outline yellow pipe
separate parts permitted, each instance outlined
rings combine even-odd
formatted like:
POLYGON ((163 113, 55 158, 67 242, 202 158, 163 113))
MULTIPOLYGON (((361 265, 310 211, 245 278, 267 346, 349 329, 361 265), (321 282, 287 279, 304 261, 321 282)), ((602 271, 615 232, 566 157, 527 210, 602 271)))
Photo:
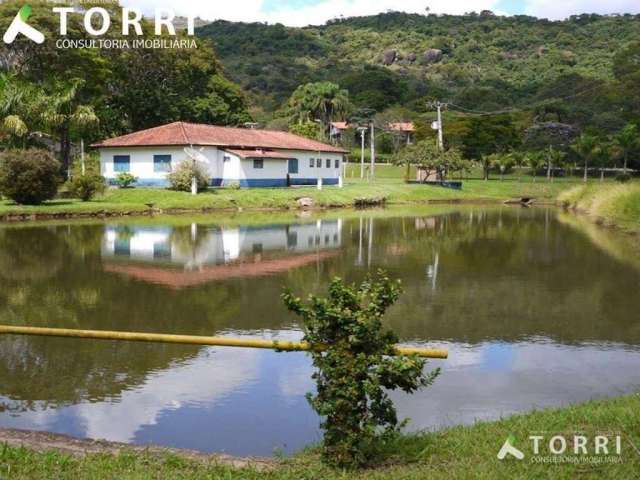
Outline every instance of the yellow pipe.
MULTIPOLYGON (((86 338, 95 339, 184 344, 271 349, 287 351, 307 351, 311 349, 310 345, 306 342, 300 342, 258 339, 184 335, 149 333, 94 330, 86 330, 0 325, 0 334, 28 335, 62 337, 86 338)), ((444 359, 448 358, 448 351, 443 349, 432 349, 397 346, 395 354, 404 355, 415 355, 426 358, 437 358, 444 359)))

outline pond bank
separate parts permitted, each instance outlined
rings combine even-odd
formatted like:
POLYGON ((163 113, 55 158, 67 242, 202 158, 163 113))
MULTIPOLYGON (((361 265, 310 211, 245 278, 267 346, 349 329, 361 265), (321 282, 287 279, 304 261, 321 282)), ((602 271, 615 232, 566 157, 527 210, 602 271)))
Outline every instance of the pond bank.
POLYGON ((640 233, 640 185, 635 183, 626 185, 614 184, 600 185, 596 184, 576 186, 559 194, 557 202, 565 208, 587 215, 594 222, 606 226, 616 228, 629 233, 640 233))
POLYGON ((150 216, 162 214, 186 214, 219 212, 296 210, 313 209, 351 208, 359 204, 384 204, 389 205, 446 203, 465 204, 499 204, 514 198, 533 197, 539 203, 553 203, 560 192, 575 184, 568 182, 544 183, 528 183, 511 180, 501 181, 465 180, 462 191, 435 186, 406 184, 400 180, 383 179, 370 183, 353 181, 346 184, 344 188, 328 187, 320 191, 312 187, 283 189, 215 189, 193 196, 188 193, 156 189, 112 189, 103 196, 87 202, 69 199, 54 200, 38 206, 23 206, 0 200, 0 221, 24 221, 58 219, 119 217, 130 216, 150 216))
POLYGON ((502 478, 634 478, 640 467, 640 415, 640 393, 617 398, 594 401, 562 408, 550 409, 514 416, 495 422, 480 422, 472 426, 460 426, 437 432, 402 436, 388 446, 378 467, 355 473, 336 471, 321 465, 316 449, 310 449, 291 458, 270 461, 233 459, 221 462, 221 457, 168 449, 129 447, 108 442, 89 442, 90 448, 84 448, 85 442, 45 433, 31 433, 29 442, 9 438, 7 431, 0 431, 0 439, 5 445, 0 451, 0 476, 10 473, 11 478, 105 479, 110 478, 204 478, 297 480, 306 479, 477 478, 485 479, 502 478), (612 463, 535 463, 526 458, 522 461, 511 459, 500 461, 495 457, 507 437, 513 434, 516 446, 529 454, 528 436, 532 434, 567 434, 579 433, 590 438, 597 434, 612 431, 620 433, 623 439, 620 461, 612 463), (71 449, 58 444, 47 446, 47 439, 72 443, 71 449))

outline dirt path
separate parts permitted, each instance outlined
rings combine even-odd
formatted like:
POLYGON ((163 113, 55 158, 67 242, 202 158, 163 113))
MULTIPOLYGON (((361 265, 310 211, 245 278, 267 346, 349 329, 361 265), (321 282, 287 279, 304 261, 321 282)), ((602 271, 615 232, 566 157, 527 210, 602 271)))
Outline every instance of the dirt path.
POLYGON ((92 454, 107 454, 116 455, 127 452, 141 453, 146 455, 159 456, 168 454, 176 455, 185 459, 230 466, 238 468, 252 467, 261 470, 269 469, 275 466, 276 460, 261 458, 248 458, 234 457, 223 454, 208 454, 192 450, 160 447, 151 445, 147 446, 140 446, 103 440, 79 439, 65 435, 47 432, 0 428, 0 445, 5 444, 15 447, 23 446, 35 451, 42 452, 54 450, 66 454, 77 456, 92 454))

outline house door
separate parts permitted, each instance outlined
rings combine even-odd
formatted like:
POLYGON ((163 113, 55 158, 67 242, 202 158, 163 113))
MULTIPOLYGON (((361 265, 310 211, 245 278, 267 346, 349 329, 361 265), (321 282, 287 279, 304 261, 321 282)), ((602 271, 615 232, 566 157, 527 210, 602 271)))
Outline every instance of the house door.
POLYGON ((291 174, 297 174, 298 172, 298 159, 289 159, 288 162, 288 173, 291 174))

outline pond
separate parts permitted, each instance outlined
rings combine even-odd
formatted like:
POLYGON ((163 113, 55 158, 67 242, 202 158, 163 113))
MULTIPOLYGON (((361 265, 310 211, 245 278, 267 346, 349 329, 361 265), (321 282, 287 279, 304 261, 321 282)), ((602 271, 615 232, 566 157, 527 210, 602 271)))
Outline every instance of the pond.
MULTIPOLYGON (((556 210, 498 207, 434 207, 417 209, 326 213, 320 217, 277 214, 228 217, 167 217, 108 220, 104 222, 5 225, 0 227, 0 320, 1 324, 289 339, 301 337, 295 317, 286 312, 279 297, 284 285, 301 295, 322 293, 334 275, 358 282, 367 272, 382 268, 403 281, 404 294, 385 319, 406 344, 449 348, 450 359, 429 361, 429 368, 440 365, 444 371, 433 386, 414 395, 393 394, 401 417, 411 419, 409 429, 431 429, 590 399, 627 393, 640 388, 639 255, 633 242, 556 210)), ((305 393, 313 389, 310 360, 304 353, 281 353, 263 350, 30 337, 4 336, 0 338, 0 425, 142 444, 148 443, 241 455, 270 455, 279 450, 288 454, 320 439, 319 421, 306 402, 305 393)))

